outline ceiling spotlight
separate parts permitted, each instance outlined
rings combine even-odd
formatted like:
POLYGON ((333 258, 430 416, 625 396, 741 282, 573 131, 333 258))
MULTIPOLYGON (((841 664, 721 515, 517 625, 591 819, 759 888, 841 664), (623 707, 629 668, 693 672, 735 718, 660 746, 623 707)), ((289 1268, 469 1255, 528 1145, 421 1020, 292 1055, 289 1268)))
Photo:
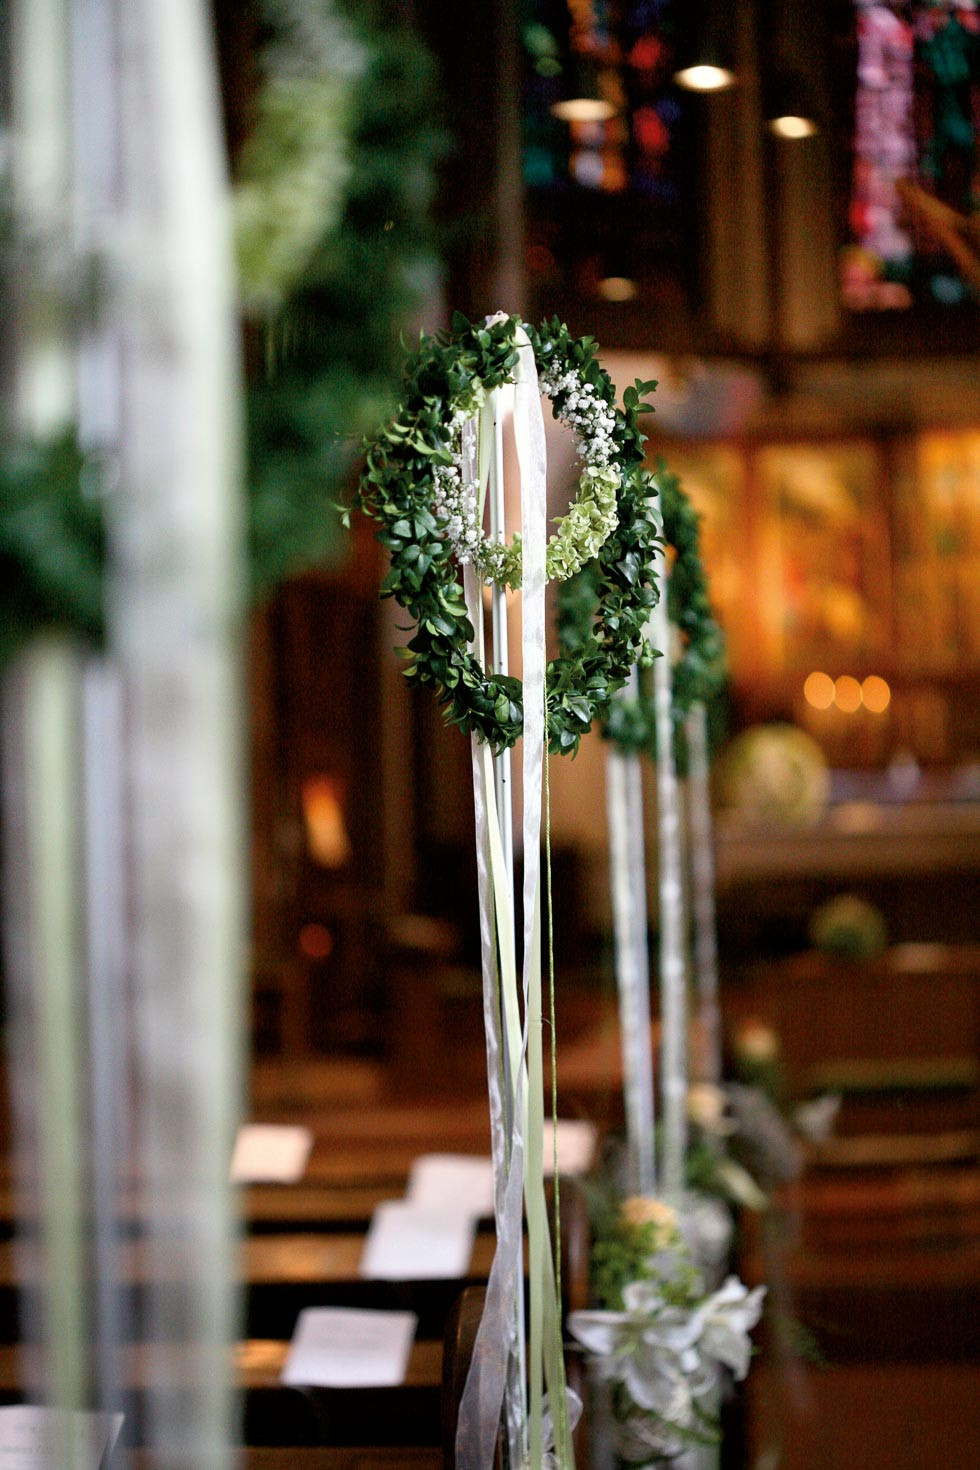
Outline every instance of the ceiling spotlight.
POLYGON ((727 67, 709 62, 700 62, 682 68, 674 73, 674 80, 680 87, 694 92, 709 93, 721 91, 733 86, 736 80, 735 73, 727 67))
POLYGON ((768 125, 771 132, 775 135, 784 139, 793 140, 802 139, 814 136, 819 130, 815 121, 810 117, 794 114, 785 114, 769 119, 768 125))
POLYGON ((812 137, 820 131, 817 115, 808 86, 803 78, 786 72, 775 75, 767 89, 768 98, 766 112, 767 126, 774 135, 782 139, 794 141, 812 137))
POLYGON ((616 115, 616 109, 608 102, 596 97, 579 96, 566 99, 552 105, 550 111, 556 117, 567 122, 593 123, 607 121, 616 115))
POLYGON ((702 93, 715 93, 732 87, 736 81, 736 28, 733 14, 735 7, 720 0, 689 0, 676 54, 675 84, 687 90, 702 93))
POLYGON ((588 55, 577 55, 563 73, 562 98, 551 106, 550 111, 556 117, 569 123, 598 123, 608 121, 617 114, 617 108, 605 93, 600 80, 600 69, 596 58, 588 55))

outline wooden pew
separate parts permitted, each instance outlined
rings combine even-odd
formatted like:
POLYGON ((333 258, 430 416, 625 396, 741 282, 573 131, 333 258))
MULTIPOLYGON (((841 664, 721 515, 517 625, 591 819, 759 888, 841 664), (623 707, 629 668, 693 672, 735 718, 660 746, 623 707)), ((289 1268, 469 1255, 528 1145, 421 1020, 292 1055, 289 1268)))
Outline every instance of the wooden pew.
MULTIPOLYGON (((301 1448, 243 1447, 235 1451, 234 1470, 443 1470, 442 1449, 431 1447, 344 1446, 340 1447, 310 1446, 301 1448)), ((157 1463, 148 1451, 136 1449, 128 1452, 126 1459, 127 1470, 157 1470, 157 1463)))
MULTIPOLYGON (((368 1422, 377 1442, 433 1443, 439 1439, 439 1412, 443 1351, 439 1334, 461 1284, 453 1281, 373 1282, 356 1276, 364 1239, 359 1231, 319 1235, 257 1235, 241 1241, 242 1276, 247 1286, 251 1339, 238 1346, 235 1362, 236 1377, 243 1401, 243 1432, 248 1442, 357 1444, 368 1422), (419 1315, 419 1337, 413 1350, 405 1385, 391 1390, 335 1390, 285 1387, 278 1381, 295 1318, 301 1307, 326 1304, 409 1308, 419 1315), (280 1340, 259 1339, 258 1333, 275 1334, 280 1340)), ((568 1311, 587 1301, 588 1221, 583 1191, 569 1180, 562 1187, 563 1280, 568 1311)), ((142 1414, 142 1395, 151 1376, 153 1359, 144 1346, 132 1345, 126 1351, 122 1374, 130 1425, 138 1429, 142 1414)), ((17 1402, 30 1386, 31 1372, 21 1366, 14 1347, 0 1347, 0 1401, 17 1402)), ((146 1247, 139 1238, 124 1242, 121 1271, 128 1289, 136 1293, 146 1269, 146 1247)), ((469 1273, 485 1279, 492 1258, 493 1236, 478 1234, 469 1273)), ((9 1243, 0 1247, 0 1284, 8 1279, 12 1253, 9 1243)), ((171 1350, 179 1366, 178 1373, 193 1373, 193 1364, 176 1344, 171 1350)))

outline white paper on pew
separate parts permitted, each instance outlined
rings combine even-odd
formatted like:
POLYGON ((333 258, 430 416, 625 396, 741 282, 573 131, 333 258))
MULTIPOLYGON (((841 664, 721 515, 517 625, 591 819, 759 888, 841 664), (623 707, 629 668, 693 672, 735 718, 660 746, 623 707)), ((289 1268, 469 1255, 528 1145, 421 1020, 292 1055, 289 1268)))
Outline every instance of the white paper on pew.
POLYGON ((476 1218, 486 1218, 493 1215, 493 1187, 492 1162, 489 1157, 451 1154, 431 1154, 421 1156, 413 1162, 404 1199, 417 1206, 450 1211, 459 1214, 470 1214, 476 1218))
POLYGON ((383 1202, 374 1210, 358 1272, 364 1278, 398 1280, 461 1278, 467 1275, 473 1251, 476 1217, 472 1214, 440 1206, 420 1206, 410 1200, 383 1202))
POLYGON ((298 1183, 302 1178, 308 1163, 314 1140, 312 1131, 306 1127, 290 1125, 253 1125, 242 1126, 238 1132, 231 1162, 230 1175, 232 1183, 298 1183))
POLYGON ((0 1466, 5 1470, 48 1470, 56 1461, 56 1450, 61 1443, 62 1425, 67 1429, 70 1464, 90 1470, 100 1470, 108 1464, 123 1423, 124 1414, 74 1411, 66 1415, 65 1411, 30 1405, 18 1405, 0 1408, 0 1466))
MULTIPOLYGON (((566 1120, 559 1119, 556 1124, 558 1172, 560 1176, 571 1177, 587 1173, 592 1166, 596 1147, 596 1129, 589 1121, 576 1119, 566 1120)), ((554 1154, 551 1125, 546 1119, 544 1133, 544 1172, 548 1177, 554 1173, 554 1154)))
POLYGON ((393 1387, 404 1382, 417 1324, 415 1313, 339 1308, 310 1308, 300 1312, 288 1354, 280 1376, 283 1384, 344 1388, 393 1387))

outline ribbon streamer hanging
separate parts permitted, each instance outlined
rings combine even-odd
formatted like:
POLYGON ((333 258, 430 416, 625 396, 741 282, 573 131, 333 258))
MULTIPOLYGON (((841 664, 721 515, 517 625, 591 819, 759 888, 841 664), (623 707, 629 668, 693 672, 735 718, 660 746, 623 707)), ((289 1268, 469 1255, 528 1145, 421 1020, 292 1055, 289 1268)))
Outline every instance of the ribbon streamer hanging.
MULTIPOLYGON (((611 746, 607 756, 607 810, 610 844, 610 872, 614 930, 615 966, 619 1004, 627 1151, 628 1190, 632 1194, 652 1195, 655 1188, 654 1096, 651 1040, 642 777, 639 755, 624 755, 611 746)), ((638 672, 634 669, 628 691, 635 692, 638 672)))
POLYGON ((664 654, 653 662, 657 751, 658 832, 660 924, 660 982, 661 994, 663 1130, 661 1184, 663 1197, 677 1208, 684 1192, 687 1139, 687 988, 686 931, 683 877, 681 812, 675 761, 672 699, 671 634, 668 612, 668 574, 662 551, 658 557, 660 598, 651 615, 652 642, 664 654))
MULTIPOLYGON (((490 1470, 503 1413, 512 1465, 542 1465, 546 1416, 544 1382, 552 1404, 564 1405, 565 1392, 559 1309, 547 1227, 542 1174, 543 1116, 540 903, 541 770, 545 754, 545 607, 546 449, 537 376, 530 341, 518 325, 515 336, 519 354, 514 391, 514 432, 521 475, 522 577, 523 746, 522 1026, 517 977, 507 768, 474 739, 471 744, 481 919, 481 944, 491 1123, 497 1248, 488 1281, 486 1305, 461 1402, 456 1438, 457 1470, 490 1470), (527 1212, 530 1338, 527 1356, 529 1398, 524 1402, 522 1279, 522 1197, 527 1212)), ((479 417, 464 428, 465 471, 477 470, 482 498, 489 473, 496 533, 502 535, 502 389, 490 393, 479 417)), ((474 633, 474 652, 483 664, 486 659, 481 581, 471 566, 464 568, 464 589, 474 633)), ((561 1466, 573 1466, 567 1414, 558 1412, 555 1450, 561 1466)), ((495 604, 494 633, 498 662, 506 639, 506 605, 502 592, 495 604)))
POLYGON ((699 1031, 698 1080, 718 1085, 722 1075, 722 1034, 719 989, 712 818, 710 796, 710 769, 706 706, 697 700, 687 713, 685 726, 688 750, 688 804, 691 862, 695 976, 698 1005, 699 1031))

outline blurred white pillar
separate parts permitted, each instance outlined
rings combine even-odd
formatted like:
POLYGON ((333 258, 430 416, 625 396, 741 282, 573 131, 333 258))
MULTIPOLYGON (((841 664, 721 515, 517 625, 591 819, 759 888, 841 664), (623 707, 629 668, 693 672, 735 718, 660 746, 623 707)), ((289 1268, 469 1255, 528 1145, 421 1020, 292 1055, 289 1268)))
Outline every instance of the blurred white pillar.
POLYGON ((119 488, 111 521, 112 563, 108 625, 127 700, 127 788, 138 1114, 138 1158, 149 1230, 142 1330, 149 1343, 182 1342, 195 1369, 190 1378, 172 1353, 149 1354, 151 1396, 146 1437, 154 1465, 210 1470, 231 1463, 230 1340, 238 1334, 236 1230, 227 1170, 239 1105, 245 951, 243 891, 242 671, 243 533, 239 491, 239 370, 229 204, 208 6, 201 0, 117 0, 122 172, 120 311, 122 353, 119 488))
MULTIPOLYGON (((83 925, 80 892, 79 728, 80 694, 78 665, 66 639, 45 637, 25 649, 3 686, 3 747, 4 935, 16 1160, 22 1226, 18 1256, 22 1278, 31 1284, 22 1299, 21 1333, 41 1347, 41 1386, 49 1400, 69 1409, 83 1406, 86 1392, 88 1276, 82 1225, 85 1121, 82 1099, 85 1058, 83 925)), ((23 435, 42 438, 62 431, 74 414, 74 367, 64 302, 57 286, 68 251, 66 225, 71 176, 69 0, 20 0, 10 8, 8 37, 10 86, 10 195, 21 248, 14 252, 8 420, 23 435)), ((64 1434, 51 1445, 51 1460, 60 1467, 73 1462, 64 1434)))
MULTIPOLYGON (((208 6, 202 0, 14 0, 9 27, 13 193, 22 275, 17 289, 10 408, 21 432, 41 439, 75 420, 83 444, 108 454, 107 659, 87 666, 64 638, 37 640, 3 681, 5 936, 19 1145, 33 1149, 41 1233, 29 1264, 48 1402, 69 1408, 110 1406, 114 1353, 131 1328, 150 1344, 145 1433, 152 1466, 221 1467, 232 1462, 231 1342, 238 1333, 237 1229, 227 1171, 240 1106, 245 954, 240 664, 244 578, 239 475, 239 365, 229 210, 208 6), (139 1322, 119 1311, 115 1185, 132 1168, 140 1181, 147 1236, 139 1322), (120 1119, 121 1104, 136 1105, 131 1158, 120 1119), (94 303, 84 290, 95 257, 100 290, 94 303), (87 308, 77 337, 68 332, 79 301, 87 308), (86 1242, 90 1214, 96 1226, 91 1257, 86 1242), (100 1311, 89 1313, 93 1278, 100 1311)), ((52 1466, 79 1464, 66 1439, 52 1447, 52 1466)))

